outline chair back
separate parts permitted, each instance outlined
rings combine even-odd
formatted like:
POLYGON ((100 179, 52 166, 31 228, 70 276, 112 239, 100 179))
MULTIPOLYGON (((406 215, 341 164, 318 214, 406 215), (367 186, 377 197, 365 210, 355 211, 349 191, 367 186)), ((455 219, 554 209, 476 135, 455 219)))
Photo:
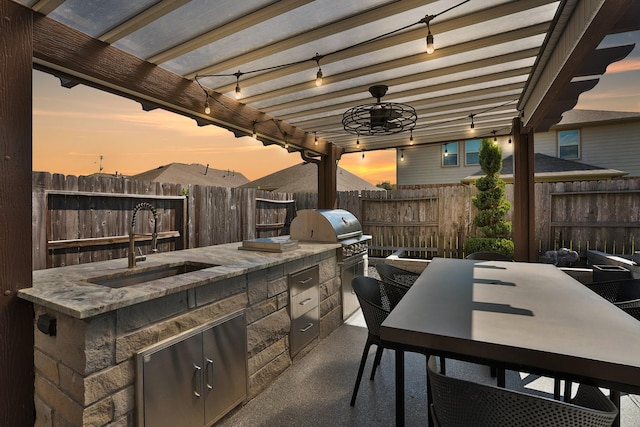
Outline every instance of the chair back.
POLYGON ((430 382, 433 404, 432 409, 436 425, 444 427, 523 427, 546 426, 605 427, 611 426, 618 413, 616 406, 596 387, 580 385, 576 397, 569 403, 512 390, 468 381, 444 375, 437 370, 435 357, 430 357, 428 364, 428 378, 430 382))
POLYGON ((479 252, 475 252, 470 254, 465 257, 465 259, 479 260, 492 261, 514 261, 505 255, 496 252, 486 251, 481 251, 479 252))
POLYGON ((619 279, 621 280, 602 281, 584 285, 610 302, 615 303, 640 299, 640 279, 619 279))
POLYGON ((377 263, 375 267, 382 280, 402 287, 409 288, 416 281, 420 274, 399 268, 386 263, 377 263))
POLYGON ((404 295, 405 291, 397 287, 367 276, 357 276, 352 281, 352 287, 357 297, 361 307, 369 333, 379 337, 380 333, 380 325, 404 295))

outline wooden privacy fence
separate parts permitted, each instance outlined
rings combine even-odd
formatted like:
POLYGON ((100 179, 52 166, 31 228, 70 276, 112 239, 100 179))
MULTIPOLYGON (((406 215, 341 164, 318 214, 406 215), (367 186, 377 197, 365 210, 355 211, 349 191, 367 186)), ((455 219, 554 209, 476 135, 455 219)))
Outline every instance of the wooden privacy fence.
MULTIPOLYGON (((128 249, 128 236, 133 208, 142 201, 150 202, 158 211, 159 251, 167 251, 200 247, 261 237, 288 234, 288 226, 295 212, 294 194, 266 192, 262 190, 158 183, 100 176, 80 177, 34 172, 32 178, 33 268, 37 269, 126 257, 128 249), (264 228, 264 224, 278 225, 264 228)), ((150 234, 153 229, 152 215, 145 211, 139 211, 136 223, 136 233, 150 234)), ((150 236, 136 239, 136 245, 146 253, 150 248, 150 236)))
MULTIPOLYGON (((33 269, 126 257, 128 233, 133 207, 141 201, 151 201, 159 211, 159 249, 163 251, 200 247, 255 238, 288 234, 288 227, 296 210, 317 208, 317 193, 274 193, 253 189, 155 183, 108 177, 79 177, 33 172, 33 269)), ((474 186, 458 185, 421 186, 391 191, 338 192, 338 207, 352 212, 361 222, 364 233, 372 235, 370 256, 385 257, 403 248, 410 257, 464 257, 463 243, 477 232, 472 222, 476 211, 470 200, 478 192, 474 186)), ((637 250, 636 243, 640 237, 640 177, 615 180, 535 184, 536 222, 536 237, 539 252, 566 247, 579 251, 583 257, 588 248, 628 255, 637 250)), ((136 231, 150 233, 153 224, 147 212, 140 211, 136 231)), ((507 184, 506 197, 513 202, 513 184, 507 184)), ((149 237, 138 243, 144 250, 149 249, 149 237)), ((513 219, 510 211, 506 219, 513 219)))

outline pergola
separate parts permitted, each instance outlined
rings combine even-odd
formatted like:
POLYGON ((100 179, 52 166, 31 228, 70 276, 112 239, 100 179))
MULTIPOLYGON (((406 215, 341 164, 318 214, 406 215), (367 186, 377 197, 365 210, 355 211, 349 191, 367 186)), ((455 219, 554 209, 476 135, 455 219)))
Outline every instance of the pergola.
POLYGON ((609 64, 627 56, 633 45, 597 49, 605 35, 639 29, 640 0, 518 0, 455 1, 393 0, 318 1, 304 0, 150 0, 111 2, 96 0, 0 0, 2 30, 0 38, 0 144, 4 157, 0 165, 0 228, 3 238, 0 247, 0 281, 4 290, 0 316, 2 365, 0 383, 22 384, 17 391, 5 388, 0 397, 1 417, 11 425, 32 424, 32 310, 14 296, 18 289, 31 286, 31 98, 31 69, 54 74, 64 86, 88 85, 138 101, 145 110, 161 108, 193 118, 200 125, 218 125, 239 136, 254 135, 265 144, 277 144, 318 165, 319 208, 333 208, 336 204, 336 168, 342 154, 442 143, 467 139, 473 122, 476 136, 511 135, 514 143, 515 199, 514 241, 518 260, 533 260, 533 131, 545 131, 575 105, 580 94, 594 87, 609 64), (353 107, 374 102, 368 87, 380 84, 390 87, 382 101, 410 105, 418 113, 413 130, 372 136, 345 132, 342 113, 353 107), (435 52, 427 54, 426 35, 433 35, 435 52), (236 86, 242 91, 240 99, 235 98, 236 86), (320 71, 323 84, 315 86, 320 71))

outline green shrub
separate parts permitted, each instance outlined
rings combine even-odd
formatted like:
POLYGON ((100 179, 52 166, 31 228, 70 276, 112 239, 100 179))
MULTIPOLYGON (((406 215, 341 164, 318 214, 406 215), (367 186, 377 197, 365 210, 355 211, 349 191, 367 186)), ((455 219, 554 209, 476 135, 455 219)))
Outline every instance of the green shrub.
POLYGON ((496 252, 507 256, 510 258, 514 258, 514 245, 512 240, 505 238, 503 238, 470 237, 464 245, 465 254, 470 254, 476 252, 496 252))
POLYGON ((503 219, 511 207, 511 203, 505 199, 505 183, 499 176, 502 166, 502 153, 500 147, 490 139, 486 138, 481 141, 479 156, 480 166, 486 175, 477 179, 475 184, 480 192, 472 198, 472 203, 479 210, 472 222, 485 237, 470 237, 464 245, 465 254, 482 251, 498 252, 512 258, 514 253, 513 242, 509 239, 512 229, 511 223, 503 219))

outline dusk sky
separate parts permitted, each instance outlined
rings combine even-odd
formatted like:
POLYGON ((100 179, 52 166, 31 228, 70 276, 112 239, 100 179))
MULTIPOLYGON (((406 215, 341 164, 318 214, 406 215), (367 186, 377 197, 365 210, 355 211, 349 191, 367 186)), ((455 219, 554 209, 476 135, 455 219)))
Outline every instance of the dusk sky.
MULTIPOLYGON (((278 146, 265 146, 250 137, 236 138, 230 131, 214 126, 199 127, 194 120, 162 110, 146 112, 136 102, 82 85, 69 89, 61 87, 59 80, 51 75, 33 70, 33 170, 72 175, 88 175, 98 172, 101 164, 103 173, 131 175, 174 162, 208 164, 211 168, 235 170, 252 180, 302 162, 299 153, 290 153, 278 146)), ((611 65, 594 89, 581 95, 576 108, 602 110, 640 112, 640 32, 631 32, 607 38, 602 45, 625 43, 636 43, 636 47, 626 59, 611 65)), ((338 162, 340 166, 374 184, 386 181, 396 183, 395 150, 367 152, 364 160, 359 153, 346 155, 338 162)))

